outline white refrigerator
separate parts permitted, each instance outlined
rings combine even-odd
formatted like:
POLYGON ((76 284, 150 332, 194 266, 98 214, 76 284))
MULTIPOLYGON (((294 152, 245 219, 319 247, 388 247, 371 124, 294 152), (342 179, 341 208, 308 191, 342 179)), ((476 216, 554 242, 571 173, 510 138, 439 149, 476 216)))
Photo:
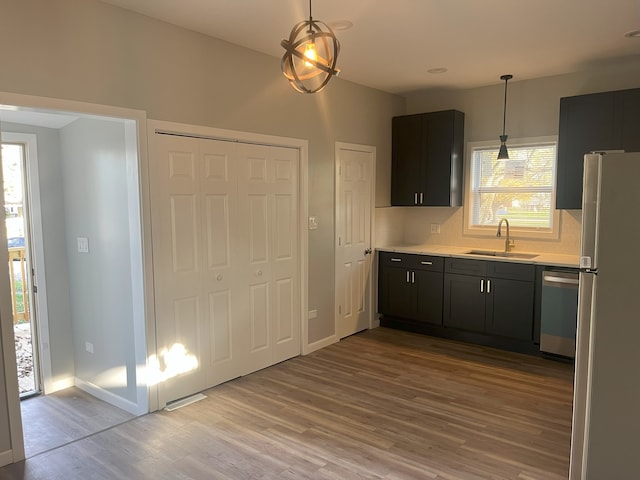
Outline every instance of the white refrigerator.
POLYGON ((576 360, 571 455, 570 480, 623 480, 640 478, 640 153, 586 154, 584 162, 582 225, 576 360))

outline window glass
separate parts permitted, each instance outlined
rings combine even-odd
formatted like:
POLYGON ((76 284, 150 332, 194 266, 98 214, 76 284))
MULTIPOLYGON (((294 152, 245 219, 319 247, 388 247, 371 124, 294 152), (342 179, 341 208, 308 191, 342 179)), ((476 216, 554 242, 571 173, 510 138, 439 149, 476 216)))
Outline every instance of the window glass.
POLYGON ((523 145, 516 142, 509 142, 508 149, 510 158, 506 160, 497 160, 499 147, 472 147, 471 158, 469 215, 468 219, 470 227, 496 226, 501 218, 507 218, 512 227, 534 230, 553 230, 554 224, 556 142, 549 142, 523 145))

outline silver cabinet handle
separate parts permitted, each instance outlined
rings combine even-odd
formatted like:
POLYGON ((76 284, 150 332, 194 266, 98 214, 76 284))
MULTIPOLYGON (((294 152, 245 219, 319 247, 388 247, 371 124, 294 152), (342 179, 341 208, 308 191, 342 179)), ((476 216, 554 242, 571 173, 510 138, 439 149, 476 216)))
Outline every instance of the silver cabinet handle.
POLYGON ((484 279, 481 279, 480 288, 481 293, 484 293, 484 279))
POLYGON ((411 283, 414 284, 415 284, 415 272, 411 272, 411 283))
POLYGON ((433 262, 427 261, 421 261, 421 264, 424 265, 433 265, 433 262))
POLYGON ((420 196, 420 205, 424 204, 423 203, 424 194, 421 191, 420 196))
POLYGON ((408 270, 406 273, 406 283, 410 283, 410 273, 408 270))
POLYGON ((490 294, 491 292, 491 281, 489 280, 487 280, 487 294, 490 294))
POLYGON ((391 258, 391 261, 394 262, 400 262, 403 260, 399 258, 391 258))
POLYGON ((416 193, 418 192, 414 193, 414 204, 417 205, 418 203, 418 193, 416 193))

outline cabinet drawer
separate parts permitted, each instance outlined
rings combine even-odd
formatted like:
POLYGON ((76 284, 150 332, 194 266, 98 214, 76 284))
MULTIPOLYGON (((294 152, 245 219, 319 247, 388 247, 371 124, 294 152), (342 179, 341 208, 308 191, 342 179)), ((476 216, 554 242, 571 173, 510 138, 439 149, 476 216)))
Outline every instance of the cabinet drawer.
POLYGON ((487 264, 487 276, 512 280, 516 280, 529 281, 533 282, 535 278, 535 267, 533 264, 513 263, 509 262, 489 261, 487 264))
POLYGON ((444 261, 443 257, 423 255, 387 252, 379 252, 380 266, 390 266, 410 269, 432 271, 442 272, 443 270, 444 261))
POLYGON ((446 258, 445 263, 445 272, 450 273, 480 276, 486 276, 487 268, 487 261, 457 258, 446 258))

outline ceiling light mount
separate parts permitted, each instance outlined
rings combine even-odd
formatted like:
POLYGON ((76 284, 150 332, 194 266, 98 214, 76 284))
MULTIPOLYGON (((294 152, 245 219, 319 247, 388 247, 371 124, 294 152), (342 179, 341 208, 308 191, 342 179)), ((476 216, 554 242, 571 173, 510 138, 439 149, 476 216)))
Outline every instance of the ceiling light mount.
POLYGON ((313 20, 311 10, 311 0, 309 0, 309 20, 300 22, 294 26, 288 39, 282 40, 281 45, 285 50, 281 63, 282 72, 295 90, 302 93, 315 93, 321 91, 332 77, 339 74, 340 70, 335 67, 340 48, 339 42, 331 28, 323 22, 313 20))
POLYGON ((509 157, 506 143, 508 136, 505 132, 506 122, 507 96, 507 85, 508 81, 512 79, 513 75, 509 74, 505 74, 499 78, 505 82, 504 93, 503 123, 502 135, 500 136, 500 140, 501 144, 497 158, 501 160, 504 159, 509 159, 509 157))

